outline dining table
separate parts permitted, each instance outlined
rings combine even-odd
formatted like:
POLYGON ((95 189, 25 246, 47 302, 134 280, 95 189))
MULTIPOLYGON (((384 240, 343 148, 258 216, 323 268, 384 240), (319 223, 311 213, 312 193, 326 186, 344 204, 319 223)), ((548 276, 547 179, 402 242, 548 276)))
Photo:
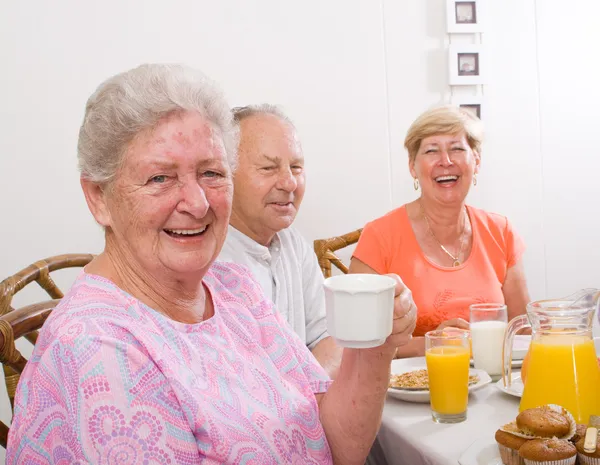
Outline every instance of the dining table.
MULTIPOLYGON (((486 465, 500 463, 499 459, 493 460, 485 459, 486 452, 488 457, 496 454, 494 435, 500 427, 514 420, 518 414, 520 397, 503 392, 493 381, 468 394, 467 420, 460 423, 450 424, 438 424, 433 421, 429 403, 420 403, 400 400, 388 395, 384 406, 381 426, 377 439, 377 446, 384 457, 387 465, 486 465), (480 450, 486 447, 487 451, 480 450)), ((417 357, 409 360, 414 366, 425 365, 425 357, 417 357)), ((513 370, 513 376, 518 376, 519 370, 513 370)))

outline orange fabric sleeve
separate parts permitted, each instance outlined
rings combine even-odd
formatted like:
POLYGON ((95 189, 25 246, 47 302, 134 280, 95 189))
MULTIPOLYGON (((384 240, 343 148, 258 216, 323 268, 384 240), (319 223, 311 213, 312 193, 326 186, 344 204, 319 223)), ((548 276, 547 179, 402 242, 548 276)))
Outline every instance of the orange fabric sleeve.
POLYGON ((517 264, 517 263, 522 257, 525 251, 525 244, 521 236, 517 234, 513 228, 511 223, 507 219, 506 224, 505 232, 505 236, 507 247, 507 268, 510 268, 517 264))
POLYGON ((392 264, 402 242, 403 228, 402 222, 400 218, 405 207, 400 207, 377 219, 368 223, 364 227, 353 256, 380 274, 384 274, 394 272, 398 272, 391 270, 392 264))
POLYGON ((386 274, 386 265, 385 267, 386 257, 385 248, 382 240, 374 224, 368 223, 364 228, 352 257, 356 258, 380 274, 386 274))

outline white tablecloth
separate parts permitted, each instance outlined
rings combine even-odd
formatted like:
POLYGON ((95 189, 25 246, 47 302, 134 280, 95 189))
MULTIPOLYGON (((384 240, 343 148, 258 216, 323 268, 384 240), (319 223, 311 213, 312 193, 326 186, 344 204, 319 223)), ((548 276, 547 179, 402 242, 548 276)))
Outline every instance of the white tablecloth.
POLYGON ((495 431, 501 426, 515 419, 518 413, 519 398, 510 396, 501 391, 492 383, 469 395, 467 418, 465 422, 454 424, 437 424, 433 422, 429 404, 410 403, 388 397, 385 404, 378 440, 387 460, 388 465, 457 465, 459 457, 479 438, 490 438, 493 442, 495 431))

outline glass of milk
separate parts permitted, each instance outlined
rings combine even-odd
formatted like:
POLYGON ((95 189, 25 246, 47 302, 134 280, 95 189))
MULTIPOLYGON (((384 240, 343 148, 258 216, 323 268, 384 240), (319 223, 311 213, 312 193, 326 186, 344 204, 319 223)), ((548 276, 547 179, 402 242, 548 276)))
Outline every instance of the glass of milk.
POLYGON ((474 367, 485 371, 492 377, 502 375, 502 353, 505 330, 507 326, 507 306, 499 303, 486 303, 484 304, 474 304, 470 306, 470 327, 474 367))

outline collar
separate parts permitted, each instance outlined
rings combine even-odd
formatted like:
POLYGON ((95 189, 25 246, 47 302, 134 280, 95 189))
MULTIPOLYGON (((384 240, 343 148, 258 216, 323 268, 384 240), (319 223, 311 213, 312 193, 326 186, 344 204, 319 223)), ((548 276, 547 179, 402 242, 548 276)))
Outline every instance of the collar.
POLYGON ((244 248, 249 254, 258 258, 269 259, 278 256, 281 248, 281 241, 278 233, 275 234, 269 246, 264 246, 235 228, 229 224, 228 229, 228 234, 238 242, 242 244, 244 248))

